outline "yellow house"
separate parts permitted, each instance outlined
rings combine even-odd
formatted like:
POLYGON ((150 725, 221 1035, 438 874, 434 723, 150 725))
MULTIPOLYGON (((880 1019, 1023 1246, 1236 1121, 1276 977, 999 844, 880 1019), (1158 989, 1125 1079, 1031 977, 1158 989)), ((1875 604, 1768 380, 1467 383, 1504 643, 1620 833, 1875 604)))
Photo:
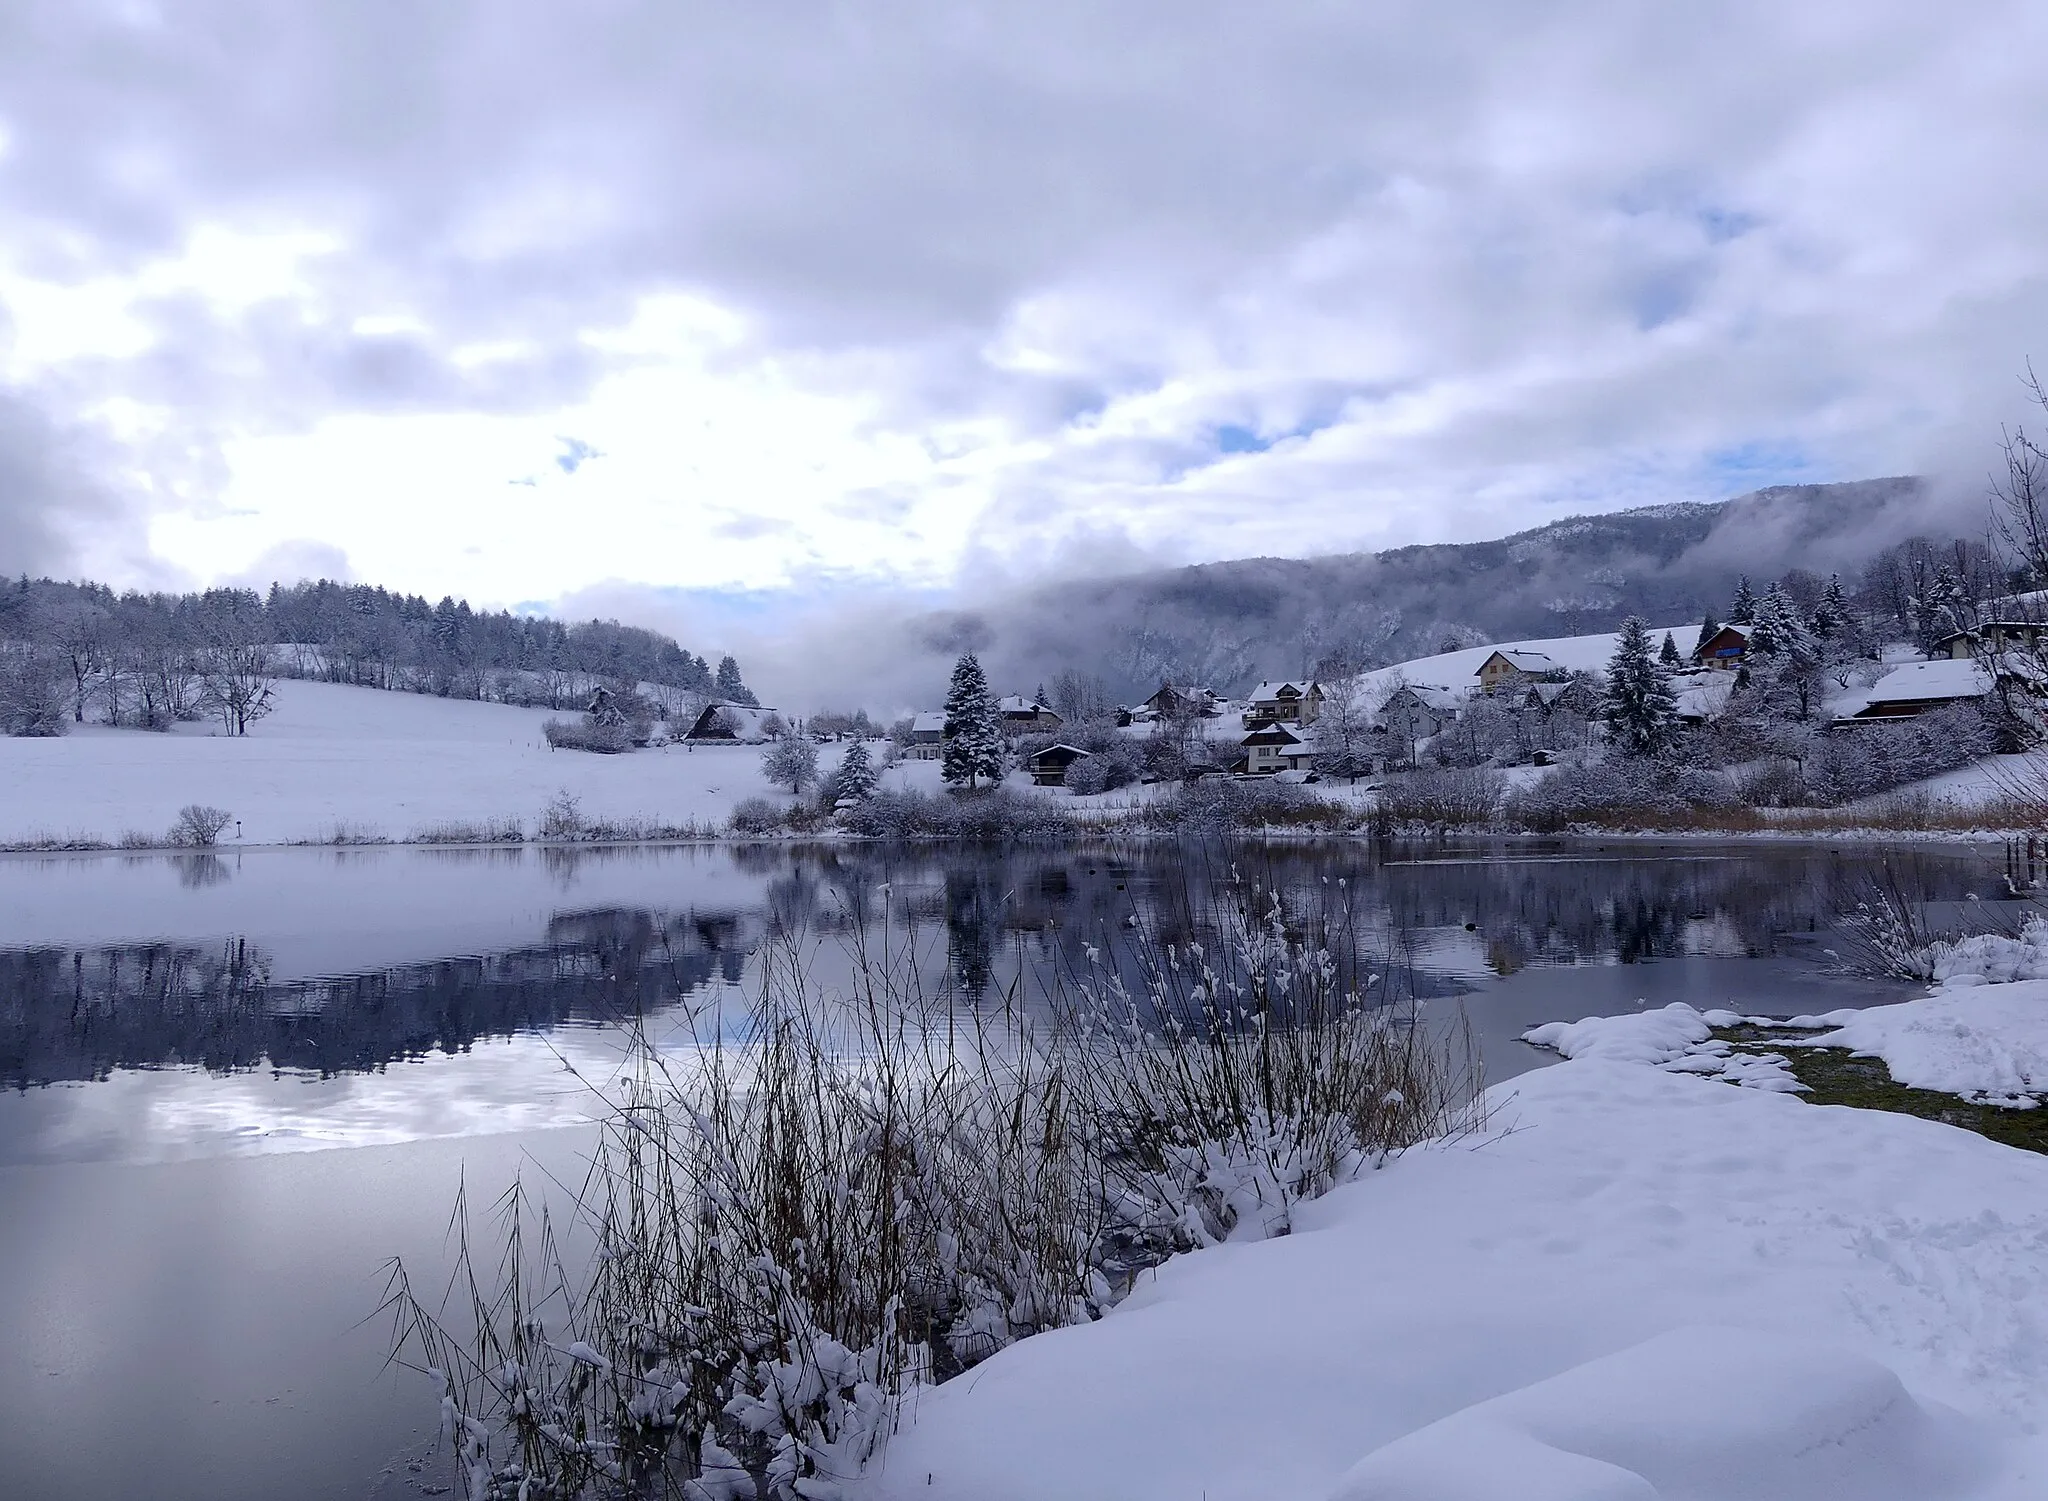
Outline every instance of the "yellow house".
POLYGON ((1503 683, 1520 683, 1544 677, 1559 670, 1557 663, 1544 653, 1516 648, 1498 648, 1482 663, 1477 674, 1482 691, 1490 695, 1503 683))

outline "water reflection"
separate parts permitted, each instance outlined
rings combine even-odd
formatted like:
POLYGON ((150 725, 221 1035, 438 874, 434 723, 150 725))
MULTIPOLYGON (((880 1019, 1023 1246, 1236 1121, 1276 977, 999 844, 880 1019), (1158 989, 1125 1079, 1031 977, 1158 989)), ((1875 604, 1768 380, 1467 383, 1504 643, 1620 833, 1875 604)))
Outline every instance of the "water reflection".
MULTIPOLYGON (((1600 854, 1438 849, 1387 860, 1351 843, 1274 848, 1021 850, 743 847, 716 852, 690 902, 574 906, 561 899, 605 869, 631 884, 664 873, 643 851, 555 850, 420 854, 429 867, 392 863, 381 851, 350 855, 378 880, 431 868, 461 880, 539 875, 558 896, 528 914, 525 940, 433 959, 284 975, 262 921, 226 935, 0 947, 0 1081, 14 1088, 104 1079, 121 1068, 275 1069, 320 1078, 471 1049, 479 1040, 657 1014, 713 986, 744 986, 754 952, 770 936, 817 940, 813 951, 833 963, 833 938, 885 928, 930 942, 934 984, 968 1004, 1086 964, 1089 949, 1115 948, 1135 922, 1160 943, 1219 942, 1218 910, 1254 891, 1280 891, 1363 967, 1385 968, 1408 995, 1451 996, 1547 967, 1711 959, 1813 959, 1818 936, 1873 854, 1789 849, 1702 854, 1629 850, 1600 854)), ((1964 851, 1927 857, 1917 873, 1928 898, 1961 899, 1987 883, 1984 862, 1964 851)), ((205 892, 229 879, 228 863, 204 852, 170 862, 180 889, 205 892)), ((297 910, 265 921, 279 931, 320 916, 297 910)), ((84 903, 115 895, 89 879, 75 895, 84 903)), ((204 905, 183 919, 203 932, 204 905)))

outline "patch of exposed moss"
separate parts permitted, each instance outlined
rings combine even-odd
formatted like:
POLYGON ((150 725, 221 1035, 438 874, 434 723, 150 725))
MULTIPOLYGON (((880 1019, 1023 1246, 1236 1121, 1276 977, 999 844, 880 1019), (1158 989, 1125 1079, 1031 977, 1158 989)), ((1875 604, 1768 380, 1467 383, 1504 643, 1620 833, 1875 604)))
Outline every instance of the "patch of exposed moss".
POLYGON ((1733 1045, 1737 1051, 1756 1053, 1776 1052, 1788 1060, 1790 1071, 1809 1091, 1797 1097, 1814 1104, 1841 1105, 1911 1115, 1967 1129, 2003 1144, 2048 1154, 2048 1108, 2017 1110, 1969 1102, 1951 1094, 1906 1086, 1894 1081, 1883 1059, 1856 1055, 1843 1048, 1784 1046, 1788 1043, 1814 1034, 1745 1025, 1715 1030, 1714 1036, 1733 1045))

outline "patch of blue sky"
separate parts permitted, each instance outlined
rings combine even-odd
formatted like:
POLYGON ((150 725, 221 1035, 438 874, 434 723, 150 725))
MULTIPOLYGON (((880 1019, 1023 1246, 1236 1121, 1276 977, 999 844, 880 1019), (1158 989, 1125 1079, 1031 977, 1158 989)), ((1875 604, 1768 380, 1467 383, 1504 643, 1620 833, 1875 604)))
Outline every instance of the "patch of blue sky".
POLYGON ((1824 477, 1818 459, 1796 441, 1761 439, 1713 450, 1702 456, 1703 476, 1710 486, 1731 495, 1780 484, 1812 483, 1824 477))

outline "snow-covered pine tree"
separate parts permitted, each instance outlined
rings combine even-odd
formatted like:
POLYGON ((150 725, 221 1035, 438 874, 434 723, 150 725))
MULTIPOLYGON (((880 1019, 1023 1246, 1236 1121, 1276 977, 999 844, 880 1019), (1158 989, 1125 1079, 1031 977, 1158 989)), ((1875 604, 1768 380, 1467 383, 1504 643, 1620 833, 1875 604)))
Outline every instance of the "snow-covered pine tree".
POLYGON ((942 778, 948 785, 975 787, 981 778, 999 782, 1004 770, 1004 749, 996 707, 984 673, 974 653, 963 654, 953 671, 944 707, 942 778))
POLYGON ((1654 755, 1669 746, 1677 729, 1677 710, 1667 674, 1655 658, 1643 620, 1633 616, 1624 621, 1609 665, 1601 712, 1609 730, 1610 744, 1630 756, 1654 755))
POLYGON ((1831 574, 1813 613, 1812 628, 1816 636, 1831 637, 1843 632, 1849 623, 1849 605, 1838 574, 1831 574))
POLYGON ((834 774, 832 792, 834 801, 849 799, 864 801, 873 794, 877 784, 877 776, 864 743, 855 739, 849 746, 834 774))
POLYGON ((1667 669, 1676 669, 1681 663, 1681 657, 1672 634, 1666 631, 1658 655, 1659 662, 1667 669))
POLYGON ((717 695, 723 700, 746 706, 759 706, 758 698, 744 685, 736 659, 729 654, 722 657, 717 668, 715 682, 717 695))
POLYGON ((1753 624, 1758 601, 1748 578, 1745 574, 1739 578, 1736 591, 1731 604, 1730 622, 1737 624, 1753 624))
POLYGON ((1720 630, 1721 625, 1710 608, 1703 616, 1699 634, 1693 651, 1696 653, 1703 649, 1706 645, 1720 630))
POLYGON ((1794 602, 1780 584, 1774 583, 1756 605, 1747 653, 1758 658, 1783 654, 1812 654, 1812 635, 1794 602))

